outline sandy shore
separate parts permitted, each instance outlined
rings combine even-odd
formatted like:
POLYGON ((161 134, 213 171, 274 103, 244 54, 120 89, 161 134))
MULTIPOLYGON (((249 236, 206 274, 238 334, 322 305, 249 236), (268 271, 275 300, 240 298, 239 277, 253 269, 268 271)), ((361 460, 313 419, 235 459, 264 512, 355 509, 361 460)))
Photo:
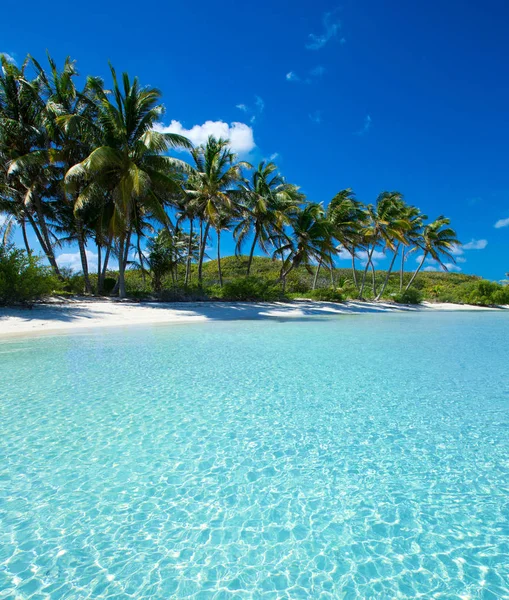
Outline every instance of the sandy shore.
POLYGON ((0 336, 8 336, 112 326, 124 326, 144 324, 196 322, 218 320, 294 318, 302 318, 331 315, 394 312, 452 310, 476 310, 491 311, 499 309, 450 304, 426 303, 416 307, 396 305, 388 303, 358 302, 352 301, 339 304, 324 302, 301 301, 289 303, 202 302, 198 303, 156 303, 144 302, 138 303, 125 301, 83 298, 61 300, 55 299, 43 304, 37 304, 31 309, 0 308, 0 336))

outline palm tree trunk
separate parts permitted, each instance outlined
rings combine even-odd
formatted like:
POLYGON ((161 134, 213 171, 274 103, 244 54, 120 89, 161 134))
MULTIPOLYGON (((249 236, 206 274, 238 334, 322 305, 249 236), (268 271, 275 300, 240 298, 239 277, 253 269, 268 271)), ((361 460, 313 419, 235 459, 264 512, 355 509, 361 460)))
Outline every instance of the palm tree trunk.
POLYGON ((251 266, 255 249, 258 240, 259 234, 258 230, 257 232, 256 230, 255 234, 251 248, 249 257, 248 262, 246 276, 248 277, 250 274, 251 266))
POLYGON ((221 266, 221 262, 220 247, 221 232, 219 228, 217 231, 217 256, 218 268, 219 282, 221 288, 223 285, 221 266))
POLYGON ((84 277, 85 291, 86 294, 92 294, 92 288, 89 276, 88 263, 85 247, 83 231, 83 223, 81 219, 77 218, 75 220, 78 245, 82 267, 84 277))
POLYGON ((39 196, 35 194, 34 206, 36 211, 37 217, 38 223, 39 221, 40 232, 45 243, 45 252, 49 262, 55 273, 59 278, 62 278, 53 250, 53 248, 50 239, 49 233, 42 209, 42 205, 39 196))
POLYGON ((393 257, 388 270, 387 271, 385 279, 381 289, 379 293, 375 299, 376 301, 380 300, 386 288, 394 263, 399 251, 400 246, 399 243, 396 249, 395 249, 393 257))
POLYGON ((322 264, 323 260, 320 258, 319 262, 317 266, 313 283, 312 288, 314 291, 316 288, 316 286, 319 274, 322 264))
POLYGON ((193 228, 193 219, 190 219, 190 230, 189 235, 188 252, 186 264, 185 283, 185 287, 187 287, 189 283, 190 272, 192 253, 193 228))
POLYGON ((107 269, 113 240, 112 241, 112 237, 107 244, 105 256, 103 265, 99 275, 98 284, 98 293, 101 294, 103 293, 104 280, 106 276, 107 269))
POLYGON ((143 262, 143 254, 141 250, 140 241, 140 235, 137 235, 137 245, 138 257, 139 257, 143 283, 145 284, 146 280, 146 276, 144 267, 143 262))
POLYGON ((100 244, 97 244, 97 281, 96 294, 99 295, 101 290, 100 289, 101 270, 102 262, 102 249, 100 244))
POLYGON ((30 256, 32 253, 29 243, 27 235, 25 218, 23 217, 21 220, 21 225, 24 243, 27 253, 30 256))
POLYGON ((355 262, 355 250, 353 249, 351 253, 352 265, 352 269, 353 281, 358 291, 359 289, 359 285, 357 279, 356 269, 355 262))
POLYGON ((29 221, 41 247, 56 275, 62 280, 62 277, 51 247, 48 248, 46 241, 36 221, 31 213, 27 211, 27 216, 29 221))
POLYGON ((401 293, 403 286, 404 269, 405 259, 405 249, 403 246, 402 251, 401 261, 400 274, 400 286, 399 290, 401 293))
POLYGON ((198 278, 201 286, 202 280, 202 270, 205 251, 206 243, 210 226, 210 222, 207 222, 205 229, 201 238, 199 262, 198 271, 198 278))
POLYGON ((371 260, 372 278, 372 285, 373 297, 377 296, 376 295, 376 275, 374 263, 371 260))
POLYGON ((424 263, 427 256, 427 252, 425 252, 421 261, 418 267, 414 273, 405 289, 405 293, 408 290, 414 281, 417 275, 421 269, 424 263))
POLYGON ((335 287, 334 272, 334 265, 332 257, 332 252, 330 255, 330 264, 329 268, 330 272, 331 286, 334 290, 335 287))
POLYGON ((363 274, 360 291, 359 294, 359 299, 363 300, 363 294, 367 272, 371 263, 371 258, 375 248, 375 244, 374 243, 372 247, 368 252, 368 258, 363 274))
POLYGON ((119 298, 125 298, 126 293, 125 290, 125 260, 124 262, 125 247, 126 245, 124 236, 119 241, 119 266, 118 289, 118 294, 119 298))

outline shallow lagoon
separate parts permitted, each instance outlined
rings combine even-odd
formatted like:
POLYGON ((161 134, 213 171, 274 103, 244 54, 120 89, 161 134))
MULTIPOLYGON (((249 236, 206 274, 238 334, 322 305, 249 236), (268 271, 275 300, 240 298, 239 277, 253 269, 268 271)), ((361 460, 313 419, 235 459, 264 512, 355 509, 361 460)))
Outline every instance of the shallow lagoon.
POLYGON ((0 341, 0 598, 414 598, 509 598, 509 312, 495 313, 432 313, 353 315, 325 319, 237 321, 171 326, 146 326, 0 341))

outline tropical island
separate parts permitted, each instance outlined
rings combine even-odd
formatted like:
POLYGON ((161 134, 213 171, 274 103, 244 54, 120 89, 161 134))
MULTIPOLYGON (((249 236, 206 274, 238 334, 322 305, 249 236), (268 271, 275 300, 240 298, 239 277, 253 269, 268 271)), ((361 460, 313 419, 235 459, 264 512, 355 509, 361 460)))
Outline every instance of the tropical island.
POLYGON ((29 55, 20 68, 2 56, 0 83, 0 210, 3 218, 0 254, 0 303, 7 304, 29 302, 51 295, 70 296, 81 294, 167 301, 279 301, 303 299, 339 302, 347 299, 417 304, 423 300, 491 306, 509 304, 509 286, 472 276, 449 272, 461 243, 447 216, 430 218, 396 191, 382 191, 372 205, 359 201, 351 188, 341 189, 329 202, 310 202, 296 184, 288 182, 270 159, 253 166, 233 153, 227 140, 210 136, 205 144, 196 146, 179 134, 161 132, 159 124, 164 111, 160 92, 111 69, 111 91, 99 77, 89 76, 79 89, 75 64, 69 57, 60 69, 48 55, 48 69, 29 55), (81 261, 79 274, 58 265, 55 249, 65 244, 77 244, 81 261), (236 256, 221 257, 221 239, 226 235, 234 236, 236 256), (380 254, 390 257, 390 268, 379 271, 375 257, 380 254), (24 248, 14 247, 11 234, 17 227, 22 233, 24 248), (42 257, 30 245, 27 229, 35 234, 42 257), (98 263, 91 265, 86 251, 95 247, 98 263), (352 268, 338 268, 337 261, 347 257, 352 268), (207 252, 212 235, 215 240, 215 256, 207 252), (407 269, 409 256, 416 259, 414 270, 407 269), (185 151, 188 161, 176 155, 185 151))

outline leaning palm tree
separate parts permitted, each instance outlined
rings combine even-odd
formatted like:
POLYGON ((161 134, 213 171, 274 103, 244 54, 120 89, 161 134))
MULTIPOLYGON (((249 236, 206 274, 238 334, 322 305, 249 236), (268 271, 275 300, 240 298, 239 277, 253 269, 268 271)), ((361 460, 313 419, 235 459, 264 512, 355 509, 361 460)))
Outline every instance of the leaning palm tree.
POLYGON ((362 228, 361 232, 367 242, 368 247, 366 264, 363 274, 359 295, 359 299, 363 298, 365 281, 368 269, 371 265, 373 272, 373 295, 376 296, 374 269, 374 265, 372 261, 373 254, 376 248, 382 244, 384 248, 394 251, 397 242, 403 243, 404 239, 404 233, 408 226, 402 215, 402 195, 398 192, 384 192, 379 195, 375 206, 369 205, 366 210, 367 218, 367 224, 362 228))
POLYGON ((183 174, 191 172, 190 166, 182 161, 162 154, 173 148, 191 148, 191 143, 185 137, 175 134, 155 132, 153 127, 161 118, 163 107, 159 102, 161 93, 155 88, 141 88, 137 78, 131 81, 127 73, 123 73, 122 84, 118 82, 115 70, 111 67, 113 83, 113 103, 100 85, 93 85, 99 101, 98 123, 102 134, 103 144, 92 151, 90 155, 67 172, 66 180, 70 194, 79 189, 74 209, 78 211, 97 197, 98 192, 107 191, 113 201, 114 209, 111 225, 111 229, 118 242, 119 266, 118 291, 120 298, 125 297, 125 270, 132 231, 134 206, 138 204, 154 219, 168 227, 169 218, 165 210, 165 198, 171 193, 179 194, 183 174))
POLYGON ((404 265, 405 248, 415 243, 419 239, 424 221, 427 217, 421 213, 418 208, 401 203, 401 217, 407 223, 403 229, 403 242, 398 240, 395 247, 392 250, 393 254, 391 262, 386 272, 386 276, 379 292, 375 300, 380 300, 386 288, 397 256, 398 256, 401 247, 402 255, 402 265, 404 265))
POLYGON ((220 139, 210 136, 205 144, 193 149, 191 153, 195 163, 195 170, 189 177, 186 184, 186 192, 190 200, 192 209, 199 215, 200 225, 200 252, 198 264, 198 278, 201 285, 203 263, 210 227, 215 225, 220 215, 234 211, 234 202, 232 192, 242 179, 242 167, 251 168, 250 164, 246 162, 237 162, 237 155, 231 151, 228 140, 220 139))
POLYGON ((303 208, 293 215, 290 226, 290 233, 284 232, 280 237, 280 243, 273 254, 274 258, 279 257, 283 260, 279 279, 282 283, 284 292, 287 277, 292 270, 300 266, 304 266, 308 272, 312 272, 311 266, 313 262, 321 262, 330 267, 331 255, 334 250, 333 235, 333 230, 330 223, 325 217, 325 213, 322 205, 315 203, 306 203, 303 208))
MULTIPOLYGON (((336 252, 344 248, 350 253, 352 260, 353 280, 357 288, 356 270, 355 267, 355 253, 359 243, 359 231, 365 217, 365 214, 362 203, 355 199, 355 194, 351 188, 347 188, 337 193, 327 207, 326 217, 332 225, 334 237, 339 244, 336 252)), ((317 267, 313 284, 313 290, 316 286, 319 272, 322 263, 320 261, 317 267)), ((333 271, 331 269, 331 280, 333 271)))
POLYGON ((440 264, 444 270, 448 270, 442 259, 443 256, 455 263, 455 259, 451 251, 453 247, 459 244, 455 230, 450 227, 450 219, 440 216, 434 221, 424 226, 421 239, 417 244, 423 251, 423 255, 417 268, 406 287, 405 292, 409 289, 429 256, 440 264))
POLYGON ((5 57, 0 56, 0 158, 2 170, 0 196, 2 209, 12 215, 25 233, 26 222, 30 224, 42 249, 55 273, 60 274, 53 247, 54 243, 48 222, 52 208, 43 199, 52 174, 50 169, 34 164, 27 165, 23 163, 22 158, 50 144, 42 117, 44 102, 41 96, 41 81, 36 77, 30 80, 27 70, 30 59, 26 59, 20 68, 7 61, 5 57))
POLYGON ((284 226, 290 222, 291 216, 297 209, 303 198, 297 186, 288 183, 277 171, 275 163, 262 161, 253 173, 250 180, 244 180, 239 187, 239 193, 242 203, 239 222, 234 231, 234 237, 236 241, 236 252, 240 253, 244 242, 252 234, 252 239, 247 266, 246 276, 249 276, 256 246, 259 245, 265 254, 269 254, 269 246, 274 236, 280 234, 284 226))
POLYGON ((400 281, 399 291, 401 292, 403 287, 404 266, 409 254, 417 250, 419 241, 421 240, 424 221, 426 221, 428 217, 417 208, 412 206, 408 206, 406 212, 406 217, 409 227, 405 233, 405 242, 401 247, 400 281))

